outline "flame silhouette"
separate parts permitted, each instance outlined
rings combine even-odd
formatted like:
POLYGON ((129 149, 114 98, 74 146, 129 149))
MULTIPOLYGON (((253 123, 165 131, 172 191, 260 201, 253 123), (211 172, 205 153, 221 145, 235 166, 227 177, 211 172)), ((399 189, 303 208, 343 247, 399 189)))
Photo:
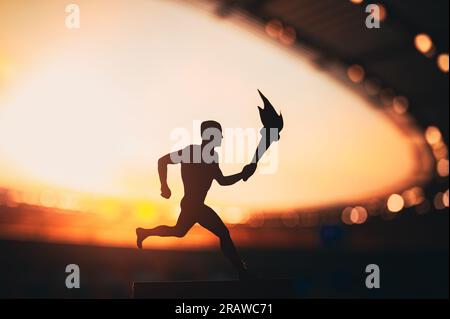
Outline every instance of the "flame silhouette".
POLYGON ((279 115, 275 110, 275 109, 269 100, 264 96, 260 90, 258 90, 259 93, 264 103, 264 108, 258 107, 261 120, 264 127, 265 128, 277 128, 278 130, 278 134, 283 128, 284 124, 283 117, 281 113, 281 111, 279 115))
MULTIPOLYGON (((259 94, 264 102, 264 107, 262 108, 258 106, 260 116, 263 127, 261 131, 261 138, 259 142, 251 163, 254 165, 248 165, 246 169, 250 172, 251 170, 255 171, 257 163, 273 142, 277 141, 281 138, 279 134, 283 128, 284 124, 282 113, 278 114, 273 106, 269 100, 258 90, 259 94), (275 128, 276 132, 273 132, 275 128)), ((244 178, 245 182, 248 178, 244 178)))

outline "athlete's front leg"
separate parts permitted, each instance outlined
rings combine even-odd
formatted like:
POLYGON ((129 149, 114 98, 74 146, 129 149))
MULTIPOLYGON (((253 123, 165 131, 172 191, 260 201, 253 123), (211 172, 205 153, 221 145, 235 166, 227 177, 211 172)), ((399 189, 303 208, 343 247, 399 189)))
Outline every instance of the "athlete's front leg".
POLYGON ((213 209, 205 205, 204 206, 201 213, 199 219, 199 224, 207 229, 217 236, 220 240, 220 246, 222 251, 226 258, 228 258, 232 264, 238 272, 240 279, 248 279, 249 277, 246 265, 245 264, 239 255, 235 246, 233 242, 228 229, 221 219, 213 209))

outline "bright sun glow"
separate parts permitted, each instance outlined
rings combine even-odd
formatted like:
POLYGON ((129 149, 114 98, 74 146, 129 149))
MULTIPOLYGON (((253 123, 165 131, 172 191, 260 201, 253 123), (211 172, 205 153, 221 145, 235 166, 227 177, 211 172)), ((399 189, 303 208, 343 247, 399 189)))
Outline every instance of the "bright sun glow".
MULTIPOLYGON (((51 1, 46 7, 41 2, 23 7, 12 1, 0 4, 0 12, 10 12, 0 20, 0 37, 5 51, 2 69, 17 69, 14 77, 2 79, 0 90, 0 185, 8 187, 46 186, 107 195, 121 199, 139 198, 160 203, 156 164, 158 157, 168 152, 174 143, 169 134, 177 127, 188 128, 194 136, 192 125, 193 120, 216 119, 225 127, 261 127, 256 107, 260 102, 256 89, 261 89, 283 113, 285 125, 279 145, 278 169, 275 174, 257 174, 250 182, 225 189, 214 184, 209 201, 219 205, 259 209, 281 209, 363 199, 388 192, 411 178, 417 164, 412 143, 381 111, 374 110, 368 102, 314 67, 306 58, 292 54, 264 36, 192 6, 184 1, 117 1, 113 2, 77 1, 81 9, 81 29, 69 30, 64 27, 64 7, 51 1)), ((175 193, 173 204, 180 198, 182 190, 178 170, 170 169, 170 183, 175 193)), ((137 208, 141 219, 151 218, 156 213, 153 205, 143 204, 137 208)), ((242 168, 242 162, 223 166, 224 173, 232 173, 242 168)), ((107 204, 103 211, 113 211, 107 204)))

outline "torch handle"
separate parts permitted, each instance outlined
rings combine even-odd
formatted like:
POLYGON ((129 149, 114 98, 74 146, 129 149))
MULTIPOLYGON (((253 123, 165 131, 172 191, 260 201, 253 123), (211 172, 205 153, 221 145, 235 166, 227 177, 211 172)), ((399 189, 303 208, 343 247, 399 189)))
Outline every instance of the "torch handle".
MULTIPOLYGON (((251 163, 253 163, 257 165, 260 159, 270 146, 271 145, 273 141, 271 140, 270 139, 268 146, 267 144, 267 140, 265 136, 261 136, 261 138, 258 144, 258 146, 252 159, 251 163)), ((247 178, 242 179, 247 182, 248 178, 247 178)))

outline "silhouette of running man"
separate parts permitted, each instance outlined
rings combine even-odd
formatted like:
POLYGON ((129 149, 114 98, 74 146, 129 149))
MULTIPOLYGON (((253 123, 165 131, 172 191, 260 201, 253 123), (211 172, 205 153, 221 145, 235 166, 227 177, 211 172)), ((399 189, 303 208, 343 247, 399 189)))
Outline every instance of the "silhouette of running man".
POLYGON ((161 186, 161 196, 167 199, 171 197, 171 191, 167 183, 167 164, 181 164, 181 172, 184 189, 184 196, 180 203, 181 210, 176 226, 160 226, 150 229, 136 228, 137 246, 142 250, 142 243, 148 236, 175 237, 184 237, 191 228, 197 223, 210 231, 220 239, 220 246, 223 253, 237 270, 240 278, 245 279, 249 277, 246 266, 240 257, 231 238, 229 231, 215 211, 204 203, 207 194, 214 179, 222 186, 232 185, 243 179, 247 179, 255 173, 256 163, 247 164, 240 173, 228 176, 224 176, 218 164, 218 155, 213 149, 220 146, 223 138, 221 125, 215 121, 206 121, 201 124, 202 145, 190 145, 183 149, 166 155, 160 158, 158 162, 158 169, 161 186))

